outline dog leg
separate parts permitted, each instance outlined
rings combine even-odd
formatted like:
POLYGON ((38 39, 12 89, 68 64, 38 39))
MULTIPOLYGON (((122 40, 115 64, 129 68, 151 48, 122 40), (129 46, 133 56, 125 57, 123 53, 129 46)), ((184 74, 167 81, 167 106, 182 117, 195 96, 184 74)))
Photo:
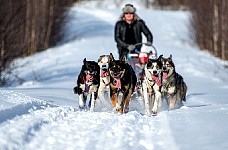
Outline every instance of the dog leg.
POLYGON ((123 113, 128 113, 129 111, 129 105, 131 97, 132 93, 133 95, 133 90, 132 89, 134 88, 132 88, 127 92, 125 93, 123 98, 126 99, 122 102, 124 102, 123 111, 123 113))
POLYGON ((161 93, 159 91, 155 91, 155 98, 152 110, 152 115, 156 115, 158 110, 158 104, 161 100, 161 93))
POLYGON ((143 83, 143 93, 145 104, 145 114, 149 116, 151 115, 150 113, 150 109, 149 111, 150 107, 149 99, 148 94, 147 87, 145 83, 143 83))
POLYGON ((177 99, 177 94, 174 94, 172 98, 170 99, 169 104, 169 109, 171 110, 175 108, 175 104, 177 99))
POLYGON ((140 106, 140 111, 143 111, 145 105, 144 102, 143 96, 143 92, 142 85, 139 90, 137 92, 138 101, 140 106))
POLYGON ((101 88, 99 88, 98 91, 98 99, 99 99, 102 106, 103 108, 104 106, 105 95, 104 97, 105 91, 101 88))
POLYGON ((118 101, 117 97, 118 97, 117 93, 112 93, 111 96, 111 100, 112 104, 117 112, 119 111, 120 107, 118 103, 118 101))
POLYGON ((80 94, 79 97, 79 106, 80 110, 82 110, 86 108, 86 96, 84 94, 80 94))
POLYGON ((90 100, 89 105, 90 111, 94 111, 95 104, 94 93, 93 91, 90 96, 90 100))

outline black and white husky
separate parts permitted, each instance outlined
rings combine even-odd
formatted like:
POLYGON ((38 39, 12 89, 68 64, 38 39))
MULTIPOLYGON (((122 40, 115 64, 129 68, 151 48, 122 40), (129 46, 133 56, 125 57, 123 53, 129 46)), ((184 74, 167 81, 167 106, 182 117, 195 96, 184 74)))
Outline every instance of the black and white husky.
POLYGON ((145 100, 145 114, 149 116, 152 115, 156 115, 158 110, 158 106, 159 108, 161 104, 161 98, 162 76, 162 64, 160 61, 160 57, 157 59, 149 59, 144 68, 143 75, 142 83, 144 102, 145 100), (152 110, 150 110, 150 106, 152 106, 152 110))
POLYGON ((78 94, 79 96, 79 106, 80 110, 86 110, 87 106, 86 103, 87 97, 90 93, 90 100, 88 106, 90 110, 90 111, 94 111, 96 99, 97 99, 97 94, 100 82, 99 72, 100 70, 97 62, 93 61, 87 61, 86 58, 85 58, 79 75, 77 81, 77 86, 73 89, 75 94, 78 94))

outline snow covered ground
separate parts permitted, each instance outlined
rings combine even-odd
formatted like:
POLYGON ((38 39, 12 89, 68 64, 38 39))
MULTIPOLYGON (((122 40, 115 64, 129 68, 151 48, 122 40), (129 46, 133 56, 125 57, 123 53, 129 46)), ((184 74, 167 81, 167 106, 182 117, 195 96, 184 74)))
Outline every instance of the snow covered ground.
MULTIPOLYGON (((78 96, 74 95, 72 89, 76 84, 76 79, 81 67, 82 62, 85 57, 89 60, 97 60, 100 55, 112 52, 117 59, 117 52, 113 36, 114 30, 114 25, 118 18, 121 12, 121 8, 116 8, 113 6, 101 9, 95 8, 91 3, 86 5, 73 7, 70 11, 71 21, 67 24, 66 29, 69 39, 75 37, 76 39, 59 47, 51 48, 46 51, 27 58, 16 60, 20 67, 15 72, 19 77, 25 80, 24 84, 13 87, 4 88, 0 88, 0 149, 6 150, 17 149, 54 149, 60 150, 64 149, 85 150, 112 150, 116 149, 127 150, 201 150, 224 150, 228 149, 228 145, 227 141, 228 137, 228 70, 223 66, 228 64, 220 60, 203 51, 199 51, 197 47, 193 45, 189 36, 188 25, 188 21, 189 13, 181 11, 170 11, 146 10, 138 3, 134 3, 136 7, 138 15, 144 20, 154 35, 154 46, 158 49, 158 54, 162 54, 167 58, 171 53, 176 66, 177 72, 181 74, 188 86, 187 100, 180 109, 169 111, 165 109, 161 109, 156 117, 150 117, 142 115, 136 101, 131 102, 131 110, 128 114, 120 115, 113 112, 111 106, 107 108, 102 108, 98 100, 95 112, 85 112, 78 111, 78 96), (76 34, 81 36, 76 37, 76 34)), ((105 103, 110 104, 109 100, 105 103)), ((145 51, 149 49, 144 48, 145 51)))

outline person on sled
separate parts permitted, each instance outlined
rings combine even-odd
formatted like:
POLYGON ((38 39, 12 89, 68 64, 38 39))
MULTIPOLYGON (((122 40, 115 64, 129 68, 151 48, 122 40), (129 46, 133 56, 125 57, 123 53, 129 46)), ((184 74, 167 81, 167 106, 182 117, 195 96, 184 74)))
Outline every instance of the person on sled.
POLYGON ((119 59, 121 59, 124 54, 126 56, 129 51, 133 51, 135 48, 139 51, 141 51, 141 49, 142 45, 135 46, 136 43, 142 43, 142 33, 144 34, 147 39, 147 41, 145 45, 150 46, 152 46, 153 40, 153 36, 143 20, 134 12, 136 12, 136 8, 131 4, 126 4, 124 8, 122 9, 122 13, 120 17, 120 20, 117 21, 115 25, 115 34, 114 32, 115 38, 115 42, 116 40, 119 55, 119 59))

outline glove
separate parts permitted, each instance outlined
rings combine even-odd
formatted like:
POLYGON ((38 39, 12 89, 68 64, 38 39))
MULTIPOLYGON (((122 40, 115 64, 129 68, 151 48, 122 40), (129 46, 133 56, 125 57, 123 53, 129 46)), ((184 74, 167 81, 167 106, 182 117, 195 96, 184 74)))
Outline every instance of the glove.
POLYGON ((144 44, 147 46, 152 46, 152 42, 148 41, 144 44))
POLYGON ((130 45, 126 48, 130 51, 132 51, 136 48, 135 47, 134 45, 130 45))

